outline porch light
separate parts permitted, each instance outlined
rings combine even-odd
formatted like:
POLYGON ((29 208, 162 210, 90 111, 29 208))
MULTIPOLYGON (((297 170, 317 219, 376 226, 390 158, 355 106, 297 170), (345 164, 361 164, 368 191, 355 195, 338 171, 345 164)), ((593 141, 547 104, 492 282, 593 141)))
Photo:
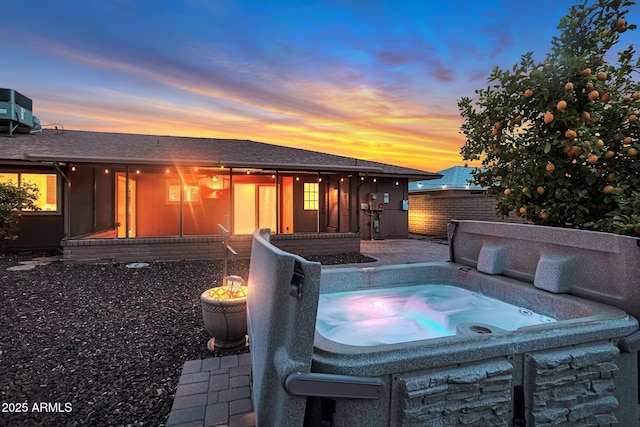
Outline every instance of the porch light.
POLYGON ((374 183, 377 182, 377 178, 373 178, 373 181, 374 183))
POLYGON ((165 172, 167 174, 171 173, 170 172, 170 169, 166 169, 165 172))
POLYGON ((396 180, 395 185, 398 186, 399 184, 398 180, 397 182, 396 180))
POLYGON ((296 177, 296 181, 299 181, 301 179, 298 177, 296 177))
POLYGON ((72 166, 71 169, 72 172, 75 172, 76 171, 76 167, 74 166, 72 166))
POLYGON ((230 185, 229 180, 223 176, 213 175, 209 177, 205 177, 201 178, 198 182, 199 191, 201 197, 211 199, 218 199, 223 197, 223 190, 228 189, 230 185))
POLYGON ((194 171, 197 172, 199 171, 199 167, 194 167, 194 171))
POLYGON ((109 169, 107 168, 105 168, 104 171, 105 174, 109 174, 109 169))
POLYGON ((141 172, 138 168, 135 172, 136 174, 140 174, 141 172))
POLYGON ((344 178, 340 178, 340 182, 344 182, 344 178))
POLYGON ((319 177, 318 182, 322 182, 322 178, 320 178, 319 177))

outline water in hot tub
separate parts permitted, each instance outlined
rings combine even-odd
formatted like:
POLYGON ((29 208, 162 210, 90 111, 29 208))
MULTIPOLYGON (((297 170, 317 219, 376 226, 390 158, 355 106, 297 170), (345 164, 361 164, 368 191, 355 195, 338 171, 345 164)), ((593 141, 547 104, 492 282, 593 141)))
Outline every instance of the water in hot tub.
POLYGON ((481 323, 512 331, 524 326, 553 322, 556 319, 465 289, 448 285, 421 285, 321 294, 318 307, 316 328, 318 332, 330 340, 345 344, 361 346, 369 346, 413 341, 455 335, 457 325, 464 322, 481 323))

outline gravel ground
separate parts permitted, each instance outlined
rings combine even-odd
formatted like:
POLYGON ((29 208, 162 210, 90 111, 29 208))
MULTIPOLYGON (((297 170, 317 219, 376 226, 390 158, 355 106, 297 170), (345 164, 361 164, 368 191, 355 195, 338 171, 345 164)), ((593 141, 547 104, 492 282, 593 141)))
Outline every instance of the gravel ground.
MULTIPOLYGON (((219 261, 156 262, 143 269, 128 268, 125 264, 103 265, 70 265, 56 262, 26 271, 6 271, 7 267, 41 254, 0 255, 0 426, 85 426, 89 425, 148 426, 163 426, 171 408, 182 365, 186 361, 216 356, 205 347, 209 337, 202 324, 199 294, 220 282, 223 264, 219 261)), ((324 257, 308 257, 325 264, 367 262, 373 260, 356 253, 324 257)), ((249 261, 229 263, 228 273, 248 277, 249 261)))

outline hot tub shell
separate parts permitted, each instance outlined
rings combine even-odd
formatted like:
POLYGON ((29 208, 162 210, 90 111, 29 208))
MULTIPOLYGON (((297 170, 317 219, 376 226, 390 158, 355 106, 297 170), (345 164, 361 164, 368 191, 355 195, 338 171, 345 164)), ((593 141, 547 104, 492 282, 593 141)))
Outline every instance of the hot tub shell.
MULTIPOLYGON (((512 225, 464 221, 452 227, 450 240, 451 262, 321 270, 320 266, 269 245, 267 232, 254 233, 249 283, 248 312, 253 374, 253 394, 257 425, 317 426, 323 421, 335 426, 410 425, 551 425, 580 422, 637 425, 638 398, 636 341, 628 338, 638 331, 637 320, 613 304, 618 303, 631 311, 634 307, 601 289, 613 288, 617 292, 635 292, 602 280, 599 262, 612 263, 612 244, 580 231, 531 226, 512 225), (369 288, 385 288, 425 283, 447 284, 469 289, 555 318, 557 322, 510 331, 476 334, 472 328, 457 336, 370 347, 334 343, 314 330, 319 294, 369 288), (584 258, 590 259, 589 274, 579 273, 584 258), (311 374, 310 387, 299 380, 311 374), (590 274, 602 282, 597 286, 589 281, 590 274), (606 254, 592 261, 593 251, 606 254), (626 352, 619 349, 621 340, 627 343, 626 352), (570 238, 557 232, 570 231, 570 238), (595 248, 587 243, 595 238, 595 248)), ((639 260, 636 240, 613 235, 618 255, 615 266, 606 265, 613 280, 626 280, 626 286, 638 285, 627 263, 639 260)))

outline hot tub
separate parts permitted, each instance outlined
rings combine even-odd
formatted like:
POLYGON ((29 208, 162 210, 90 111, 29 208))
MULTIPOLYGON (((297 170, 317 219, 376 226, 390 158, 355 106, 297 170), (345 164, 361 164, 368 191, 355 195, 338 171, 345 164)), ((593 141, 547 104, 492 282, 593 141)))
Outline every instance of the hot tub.
POLYGON ((610 255, 612 244, 604 245, 582 232, 521 225, 459 222, 450 240, 452 262, 321 270, 319 265, 282 251, 268 244, 268 234, 254 234, 249 282, 248 311, 253 374, 253 400, 258 425, 404 426, 449 425, 548 425, 563 423, 637 424, 638 397, 637 372, 638 322, 624 310, 610 304, 621 295, 607 296, 608 281, 596 285, 581 268, 600 281, 604 277, 600 269, 609 269, 610 276, 623 279, 629 262, 637 262, 637 242, 631 239, 613 235, 619 257, 603 256, 608 262, 605 268, 590 256, 595 249, 610 255), (357 332, 345 339, 332 340, 321 322, 317 324, 318 307, 338 294, 369 295, 382 291, 414 289, 434 285, 495 299, 545 319, 536 325, 495 325, 491 319, 467 317, 451 322, 456 334, 376 342, 357 332), (626 251, 636 251, 628 261, 626 251), (590 294, 590 300, 576 294, 590 294))

